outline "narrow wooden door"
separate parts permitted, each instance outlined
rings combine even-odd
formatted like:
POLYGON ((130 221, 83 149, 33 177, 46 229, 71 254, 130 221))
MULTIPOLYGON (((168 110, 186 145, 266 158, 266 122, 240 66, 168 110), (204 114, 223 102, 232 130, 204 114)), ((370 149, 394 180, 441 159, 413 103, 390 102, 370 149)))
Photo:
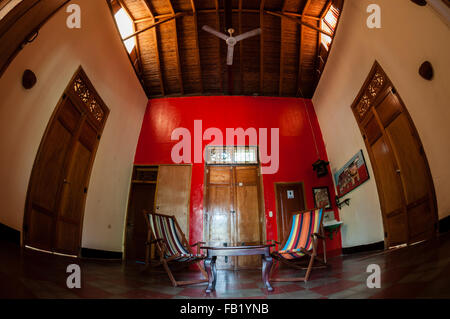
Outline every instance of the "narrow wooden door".
MULTIPOLYGON (((205 221, 207 229, 206 232, 206 242, 211 246, 232 246, 235 244, 233 230, 234 232, 234 216, 235 212, 234 201, 234 180, 233 167, 229 166, 207 166, 206 171, 206 194, 205 221)), ((217 269, 234 269, 234 259, 227 257, 218 257, 216 263, 217 269)))
POLYGON ((156 213, 175 216, 179 225, 187 239, 189 239, 189 207, 191 183, 191 177, 192 165, 160 165, 158 172, 156 203, 156 213))
POLYGON ((358 97, 352 106, 356 118, 362 132, 373 167, 382 210, 386 242, 387 247, 403 244, 409 244, 430 238, 435 234, 437 222, 436 202, 431 174, 422 144, 411 118, 393 85, 380 66, 376 62, 358 97))
POLYGON ((133 170, 126 221, 125 238, 125 260, 130 263, 145 262, 146 246, 148 231, 147 224, 144 218, 143 210, 155 211, 155 201, 158 170, 158 166, 135 166, 133 170))
POLYGON ((283 243, 288 237, 290 232, 290 228, 292 220, 292 216, 298 212, 306 210, 306 206, 304 188, 304 184, 301 182, 294 183, 276 183, 275 187, 277 203, 277 219, 278 237, 278 241, 283 243))
MULTIPOLYGON (((260 177, 258 173, 260 167, 254 166, 207 166, 206 175, 206 212, 205 216, 206 232, 206 240, 210 245, 219 246, 236 246, 260 244, 264 239, 264 218, 261 213, 261 196, 260 177)), ((261 267, 261 259, 256 256, 243 256, 239 257, 220 257, 216 260, 218 269, 231 269, 254 268, 261 267)))
POLYGON ((154 204, 156 187, 156 183, 133 183, 130 193, 129 207, 127 216, 126 245, 126 250, 125 257, 127 261, 134 262, 145 262, 145 253, 148 230, 146 224, 143 213, 143 210, 150 210, 154 208, 154 204))
MULTIPOLYGON (((238 166, 234 168, 234 175, 235 203, 236 211, 234 215, 236 239, 237 244, 242 246, 251 245, 259 245, 263 240, 263 229, 264 221, 262 217, 260 206, 260 177, 258 173, 260 167, 252 166, 238 166)), ((240 256, 235 259, 237 269, 247 268, 256 268, 261 266, 261 256, 240 256)))
POLYGON ((97 94, 81 68, 80 68, 67 88, 48 125, 40 146, 35 162, 31 176, 25 208, 24 225, 24 244, 33 247, 49 251, 74 255, 78 255, 81 244, 82 225, 85 201, 87 195, 90 174, 99 140, 109 111, 97 94))

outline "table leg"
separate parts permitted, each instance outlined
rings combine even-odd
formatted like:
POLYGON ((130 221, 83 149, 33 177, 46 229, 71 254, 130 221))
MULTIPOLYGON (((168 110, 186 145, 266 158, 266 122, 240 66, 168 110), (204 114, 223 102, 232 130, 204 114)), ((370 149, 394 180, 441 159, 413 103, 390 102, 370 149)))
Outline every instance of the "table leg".
POLYGON ((205 269, 208 275, 208 285, 206 291, 206 293, 211 293, 215 288, 216 279, 215 262, 217 257, 213 257, 205 259, 204 263, 205 269))
POLYGON ((273 291, 273 289, 271 285, 270 286, 269 277, 270 271, 272 267, 273 261, 272 257, 269 255, 262 255, 262 279, 264 284, 268 291, 273 291))

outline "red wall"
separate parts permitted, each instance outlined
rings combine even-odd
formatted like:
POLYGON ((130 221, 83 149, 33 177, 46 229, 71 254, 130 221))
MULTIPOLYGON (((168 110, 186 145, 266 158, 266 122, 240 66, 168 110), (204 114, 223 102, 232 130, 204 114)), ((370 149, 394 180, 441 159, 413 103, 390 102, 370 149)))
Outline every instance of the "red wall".
MULTIPOLYGON (((270 142, 270 128, 279 128, 280 135, 279 158, 280 163, 278 173, 271 175, 263 175, 263 181, 267 235, 267 239, 277 239, 276 208, 274 182, 304 182, 308 208, 314 208, 312 187, 328 186, 334 203, 334 188, 331 175, 318 179, 312 169, 312 165, 318 158, 311 127, 313 128, 321 158, 327 160, 324 144, 313 106, 310 100, 291 98, 221 96, 217 97, 190 97, 157 99, 149 101, 142 127, 135 158, 135 164, 172 164, 171 155, 171 149, 179 141, 171 141, 171 133, 175 128, 182 127, 189 129, 192 136, 192 145, 194 145, 194 120, 203 120, 203 132, 208 128, 213 127, 220 128, 225 140, 226 128, 261 128, 267 128, 269 133, 268 138, 270 142), (305 104, 311 120, 311 125, 306 111, 305 104), (273 217, 269 217, 269 211, 273 211, 273 217)), ((203 240, 203 214, 204 164, 193 164, 190 209, 190 232, 189 236, 191 243, 203 240)), ((341 245, 341 238, 340 233, 327 242, 327 250, 336 253, 340 253, 341 245)), ((334 207, 335 217, 339 219, 338 210, 334 207)), ((211 141, 203 141, 204 148, 211 141)), ((192 150, 192 163, 195 157, 192 150)))

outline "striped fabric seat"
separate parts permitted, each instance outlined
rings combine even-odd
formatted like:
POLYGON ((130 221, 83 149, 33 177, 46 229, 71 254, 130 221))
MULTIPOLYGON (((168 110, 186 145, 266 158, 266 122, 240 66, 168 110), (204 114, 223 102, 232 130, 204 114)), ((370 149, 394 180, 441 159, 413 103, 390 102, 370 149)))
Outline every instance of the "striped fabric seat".
POLYGON ((205 257, 205 255, 199 254, 191 254, 186 247, 183 246, 182 242, 179 237, 173 217, 160 215, 152 214, 148 214, 149 219, 151 228, 157 239, 162 239, 165 241, 167 249, 165 259, 173 256, 179 256, 173 260, 183 262, 190 261, 199 258, 205 257))
POLYGON ((312 250, 313 243, 312 234, 315 233, 319 233, 319 230, 322 217, 322 209, 318 209, 295 215, 293 217, 291 231, 289 237, 284 247, 276 253, 286 259, 295 259, 306 255, 299 249, 302 248, 307 251, 312 250))

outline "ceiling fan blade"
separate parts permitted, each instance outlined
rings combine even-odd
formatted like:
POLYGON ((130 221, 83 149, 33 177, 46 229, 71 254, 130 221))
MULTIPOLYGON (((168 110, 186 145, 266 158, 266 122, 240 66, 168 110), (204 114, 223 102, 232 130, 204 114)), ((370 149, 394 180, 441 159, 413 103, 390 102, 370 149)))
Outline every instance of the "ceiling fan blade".
POLYGON ((259 28, 242 34, 235 37, 236 41, 238 42, 247 38, 255 36, 260 34, 261 32, 261 28, 259 28))
POLYGON ((206 25, 205 24, 202 28, 203 30, 212 34, 226 41, 229 37, 226 35, 217 31, 214 29, 206 25))
POLYGON ((227 58, 227 65, 232 65, 233 63, 234 50, 234 46, 229 45, 228 47, 227 58))

